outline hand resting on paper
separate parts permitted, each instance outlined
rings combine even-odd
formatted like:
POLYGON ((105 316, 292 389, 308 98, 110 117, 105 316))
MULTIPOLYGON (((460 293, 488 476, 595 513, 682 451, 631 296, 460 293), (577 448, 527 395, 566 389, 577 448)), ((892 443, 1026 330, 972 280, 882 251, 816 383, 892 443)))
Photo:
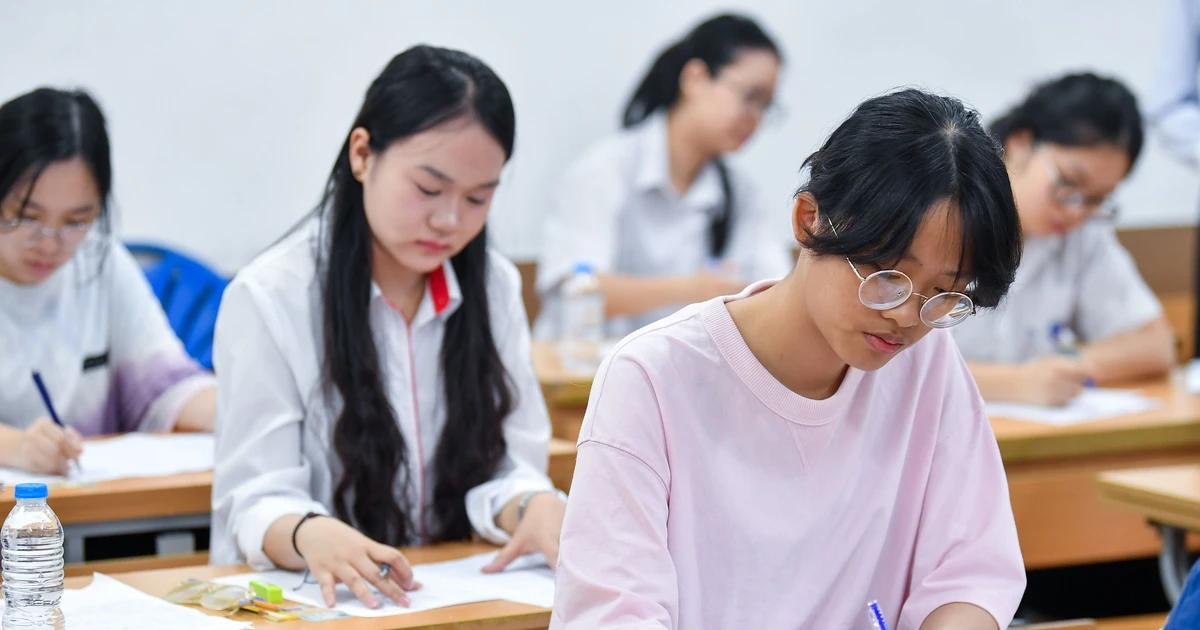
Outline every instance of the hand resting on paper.
MULTIPOLYGON (((308 568, 319 584, 326 606, 333 607, 336 603, 336 583, 344 583, 363 604, 373 609, 381 605, 370 586, 399 606, 407 607, 410 603, 406 593, 421 587, 413 578, 412 568, 401 552, 394 548, 374 541, 341 521, 330 517, 313 517, 304 522, 296 533, 296 546, 308 568), (386 577, 380 574, 383 564, 389 567, 386 577)), ((271 529, 285 529, 289 547, 291 533, 299 516, 283 517, 272 524, 271 529)), ((275 538, 275 532, 269 531, 267 536, 275 538)))
POLYGON ((513 499, 501 512, 497 519, 497 524, 506 531, 512 532, 510 541, 500 551, 492 562, 483 568, 484 573, 496 573, 502 571, 517 558, 523 555, 540 552, 544 555, 550 568, 555 570, 559 549, 559 543, 565 511, 565 503, 556 495, 551 493, 537 494, 530 498, 523 518, 518 524, 516 516, 516 506, 520 498, 513 499))
POLYGON ((69 463, 80 456, 83 447, 81 435, 72 427, 61 427, 48 418, 41 417, 23 431, 5 426, 1 429, 3 433, 0 437, 0 465, 40 474, 67 475, 69 463))
POLYGON ((1048 355, 1030 361, 1018 367, 1019 381, 1017 402, 1045 406, 1063 406, 1080 394, 1088 381, 1093 380, 1093 369, 1089 364, 1077 358, 1052 355, 1048 355))

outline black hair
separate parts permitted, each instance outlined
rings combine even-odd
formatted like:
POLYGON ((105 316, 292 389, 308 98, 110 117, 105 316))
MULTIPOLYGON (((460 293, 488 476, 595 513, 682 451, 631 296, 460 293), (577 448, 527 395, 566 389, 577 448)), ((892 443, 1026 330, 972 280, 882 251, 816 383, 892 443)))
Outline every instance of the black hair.
POLYGON ((1047 142, 1067 146, 1086 146, 1111 145, 1126 151, 1132 168, 1139 156, 1144 142, 1143 124, 1136 97, 1126 86, 1117 80, 1090 73, 1077 73, 1064 76, 1038 84, 1023 102, 992 122, 990 131, 1002 145, 1012 134, 1022 130, 1029 131, 1036 142, 1047 142))
POLYGON ((923 218, 937 203, 948 201, 960 217, 962 250, 959 260, 960 272, 970 278, 968 293, 978 307, 994 307, 1006 293, 1015 276, 1022 252, 1022 240, 1014 198, 999 144, 983 128, 978 113, 964 106, 958 99, 909 88, 867 100, 859 106, 804 163, 810 177, 797 193, 810 193, 816 200, 821 223, 815 230, 807 230, 801 244, 816 255, 846 256, 856 263, 891 265, 901 259, 910 247, 923 218), (827 219, 837 231, 823 229, 827 219))
MULTIPOLYGON (((111 154, 105 118, 97 103, 87 92, 80 90, 67 91, 43 86, 0 105, 0 200, 6 199, 18 186, 29 185, 15 217, 0 217, 9 220, 19 219, 24 216, 30 195, 42 173, 52 163, 79 158, 88 166, 97 187, 100 204, 95 230, 107 235, 111 230, 110 202, 112 185, 111 154)), ((96 240, 97 268, 107 250, 107 239, 96 240)))
MULTIPOLYGON (((715 77, 723 67, 734 61, 738 54, 746 50, 767 50, 782 61, 782 56, 777 45, 758 24, 748 17, 732 14, 722 14, 709 19, 698 25, 684 37, 660 53, 638 86, 625 108, 621 126, 628 128, 640 123, 659 110, 668 109, 676 104, 680 95, 680 76, 686 64, 694 58, 704 62, 710 74, 715 77)), ((710 255, 719 258, 727 248, 731 230, 734 208, 733 192, 728 169, 721 158, 712 160, 717 170, 723 191, 723 203, 710 225, 709 236, 710 255)))
MULTIPOLYGON (((416 542, 412 526, 416 520, 406 492, 410 479, 408 451, 389 398, 369 313, 372 285, 372 236, 364 211, 363 186, 351 173, 348 137, 333 167, 322 202, 317 209, 322 235, 318 239, 322 302, 324 350, 323 384, 328 398, 335 387, 342 404, 333 432, 333 447, 344 470, 333 497, 336 515, 377 541, 396 546, 416 542)), ((440 359, 446 406, 446 420, 433 460, 432 541, 468 539, 472 532, 465 506, 466 491, 492 478, 507 450, 501 423, 515 406, 515 393, 492 336, 487 289, 487 237, 485 229, 450 260, 463 295, 462 305, 447 319, 440 359)), ((371 151, 382 152, 392 143, 450 121, 468 119, 481 123, 511 157, 515 133, 515 111, 506 85, 483 62, 463 52, 420 45, 395 56, 371 84, 352 126, 369 132, 371 151)))

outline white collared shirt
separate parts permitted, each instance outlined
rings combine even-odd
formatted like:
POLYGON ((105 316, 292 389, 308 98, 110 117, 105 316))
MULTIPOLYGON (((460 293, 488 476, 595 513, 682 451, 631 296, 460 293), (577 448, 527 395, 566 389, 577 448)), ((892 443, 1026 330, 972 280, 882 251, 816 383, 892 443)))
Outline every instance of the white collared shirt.
POLYGON ((87 238, 72 258, 51 276, 37 285, 17 285, 0 278, 0 397, 0 422, 22 430, 49 413, 32 379, 32 371, 39 371, 61 421, 87 436, 132 431, 171 431, 182 407, 200 391, 213 386, 215 379, 189 356, 172 329, 139 264, 118 240, 97 233, 87 238))
MULTIPOLYGON (((670 182, 666 116, 660 113, 593 146, 566 171, 545 221, 543 245, 539 261, 537 287, 544 302, 534 332, 539 339, 559 336, 561 309, 559 287, 577 262, 589 262, 598 273, 616 273, 643 276, 676 276, 693 274, 705 268, 710 259, 709 224, 720 211, 724 197, 717 168, 710 163, 703 168, 688 191, 681 198, 670 182)), ((784 204, 763 204, 754 186, 732 166, 727 166, 734 198, 730 238, 722 261, 734 262, 739 277, 748 281, 785 276, 792 269, 792 260, 785 244, 790 235, 789 215, 784 204)), ((614 318, 607 323, 607 336, 617 338, 674 312, 681 304, 637 316, 614 318)))
MULTIPOLYGON (((274 520, 289 514, 333 513, 333 493, 341 474, 341 463, 330 445, 340 403, 328 404, 322 392, 322 306, 315 259, 315 221, 259 256, 238 274, 225 293, 217 324, 213 362, 219 379, 213 495, 212 562, 220 564, 247 562, 258 570, 273 565, 262 550, 265 533, 274 520)), ((440 359, 446 321, 464 299, 449 260, 431 276, 411 327, 373 286, 370 315, 386 389, 407 447, 412 484, 396 491, 405 492, 418 514, 410 515, 421 543, 431 528, 434 481, 431 468, 445 422, 446 405, 440 359)), ((501 360, 515 387, 516 407, 503 423, 508 454, 493 479, 470 490, 464 498, 472 527, 485 539, 501 544, 509 538, 493 521, 506 502, 527 491, 551 489, 547 473, 550 422, 532 362, 529 330, 521 296, 520 277, 514 265, 497 253, 489 253, 487 286, 492 330, 501 360)))
POLYGON ((1027 238, 1017 275, 1006 296, 996 310, 983 311, 950 329, 967 361, 1018 363, 1028 361, 1058 351, 1050 333, 1056 324, 1068 326, 1083 343, 1091 343, 1145 326, 1163 315, 1160 303, 1141 277, 1131 257, 1118 241, 1111 225, 1097 221, 1090 221, 1063 236, 1027 238))

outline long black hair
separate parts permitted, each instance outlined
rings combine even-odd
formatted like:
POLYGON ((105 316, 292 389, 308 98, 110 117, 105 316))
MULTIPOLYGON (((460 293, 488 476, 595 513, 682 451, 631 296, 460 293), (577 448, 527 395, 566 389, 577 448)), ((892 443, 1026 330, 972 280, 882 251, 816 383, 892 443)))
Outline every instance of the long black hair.
MULTIPOLYGON (((94 229, 105 235, 111 233, 111 199, 112 179, 110 145, 104 115, 94 99, 83 90, 69 91, 43 87, 14 98, 0 106, 0 200, 6 199, 19 186, 29 186, 14 216, 0 216, 0 232, 9 224, 24 217, 30 194, 45 169, 52 163, 79 158, 88 166, 96 185, 100 201, 99 214, 94 229)), ((107 251, 107 238, 95 240, 93 252, 98 255, 97 269, 107 251)))
POLYGON ((1035 141, 1078 147, 1109 145, 1125 150, 1129 158, 1131 170, 1139 157, 1144 141, 1143 124, 1136 97, 1126 86, 1117 80, 1090 73, 1079 73, 1066 75, 1039 84, 1028 95, 1023 102, 993 121, 990 127, 991 133, 1003 144, 1012 134, 1022 130, 1030 132, 1035 141))
MULTIPOLYGON (((407 487, 411 478, 406 444, 387 394, 369 314, 372 280, 372 237, 364 211, 363 186, 351 173, 348 138, 334 165, 318 212, 322 233, 318 241, 324 327, 324 385, 327 396, 336 388, 342 404, 333 433, 333 447, 344 470, 334 492, 335 513, 371 538, 392 545, 413 543, 413 507, 409 504, 407 487)), ((515 404, 515 394, 492 337, 487 290, 487 238, 485 229, 451 260, 464 300, 447 321, 440 357, 446 404, 446 421, 432 467, 436 481, 433 495, 434 541, 466 539, 472 533, 465 506, 466 491, 492 477, 507 450, 501 424, 515 404)), ((515 118, 511 98, 504 83, 484 63, 462 52, 418 45, 394 57, 371 84, 352 127, 368 131, 372 151, 382 152, 392 143, 452 120, 470 118, 482 124, 510 157, 514 146, 515 118)))
POLYGON ((978 113, 965 107, 959 100, 914 89, 905 89, 867 100, 856 109, 803 164, 809 171, 809 179, 797 193, 809 193, 816 199, 822 224, 804 235, 802 245, 816 255, 846 256, 856 263, 893 265, 909 250, 924 216, 940 202, 948 201, 961 219, 960 273, 970 274, 969 294, 978 307, 995 307, 1006 293, 1015 276, 1023 247, 1015 202, 999 144, 983 128, 978 113), (826 219, 836 227, 836 232, 822 229, 826 219))
MULTIPOLYGON (((679 85, 681 72, 691 59, 698 59, 705 63, 710 74, 715 77, 723 67, 734 61, 738 54, 747 50, 766 50, 783 60, 777 45, 760 26, 748 17, 732 14, 722 14, 709 19, 700 24, 684 37, 660 53, 636 89, 625 108, 622 119, 622 127, 628 128, 638 124, 659 110, 668 109, 676 104, 680 95, 679 85)), ((718 259, 728 246, 735 204, 729 172, 722 159, 718 157, 712 161, 718 172, 723 192, 723 203, 710 226, 709 235, 710 254, 718 259)))

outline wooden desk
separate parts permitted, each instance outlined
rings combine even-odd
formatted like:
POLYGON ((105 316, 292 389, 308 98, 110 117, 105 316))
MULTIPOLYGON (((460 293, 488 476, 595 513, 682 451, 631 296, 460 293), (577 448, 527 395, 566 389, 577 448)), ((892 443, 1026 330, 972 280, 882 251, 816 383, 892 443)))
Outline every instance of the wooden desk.
POLYGON ((1100 474, 1097 479, 1101 501, 1108 505, 1150 521, 1158 527, 1162 538, 1159 556, 1159 567, 1164 589, 1170 602, 1175 604, 1191 567, 1185 536, 1186 532, 1200 532, 1200 464, 1117 471, 1100 474))
MULTIPOLYGON (((1005 418, 991 419, 1008 478, 1011 500, 1027 568, 1037 569, 1150 557, 1159 553, 1157 536, 1141 519, 1101 504, 1094 491, 1094 475, 1107 470, 1200 462, 1200 397, 1187 394, 1178 375, 1140 387, 1144 394, 1162 399, 1164 406, 1150 412, 1069 426, 1053 426, 1005 418)), ((591 376, 564 373, 552 344, 534 342, 534 362, 548 402, 556 436, 576 441, 586 406, 591 376)))
MULTIPOLYGON (((469 629, 474 630, 539 630, 549 627, 550 609, 502 601, 491 601, 383 618, 347 618, 314 623, 300 621, 276 623, 246 612, 239 613, 233 619, 253 622, 256 629, 298 630, 318 627, 322 630, 386 630, 416 628, 427 630, 469 629)), ((201 566, 195 567, 118 574, 111 576, 150 595, 162 596, 179 583, 190 578, 203 580, 249 572, 247 566, 201 566)), ((419 564, 449 560, 494 550, 494 546, 474 543, 458 543, 421 548, 405 549, 404 553, 412 564, 419 564)), ((92 577, 68 578, 67 588, 81 588, 90 583, 92 577)))
MULTIPOLYGON (((176 529, 190 529, 210 526, 212 472, 199 472, 159 477, 113 480, 85 486, 51 488, 49 503, 63 524, 65 537, 65 563, 72 564, 84 562, 83 541, 86 537, 117 534, 145 533, 176 529)), ((0 513, 6 514, 15 506, 14 487, 5 487, 0 492, 0 513)))

